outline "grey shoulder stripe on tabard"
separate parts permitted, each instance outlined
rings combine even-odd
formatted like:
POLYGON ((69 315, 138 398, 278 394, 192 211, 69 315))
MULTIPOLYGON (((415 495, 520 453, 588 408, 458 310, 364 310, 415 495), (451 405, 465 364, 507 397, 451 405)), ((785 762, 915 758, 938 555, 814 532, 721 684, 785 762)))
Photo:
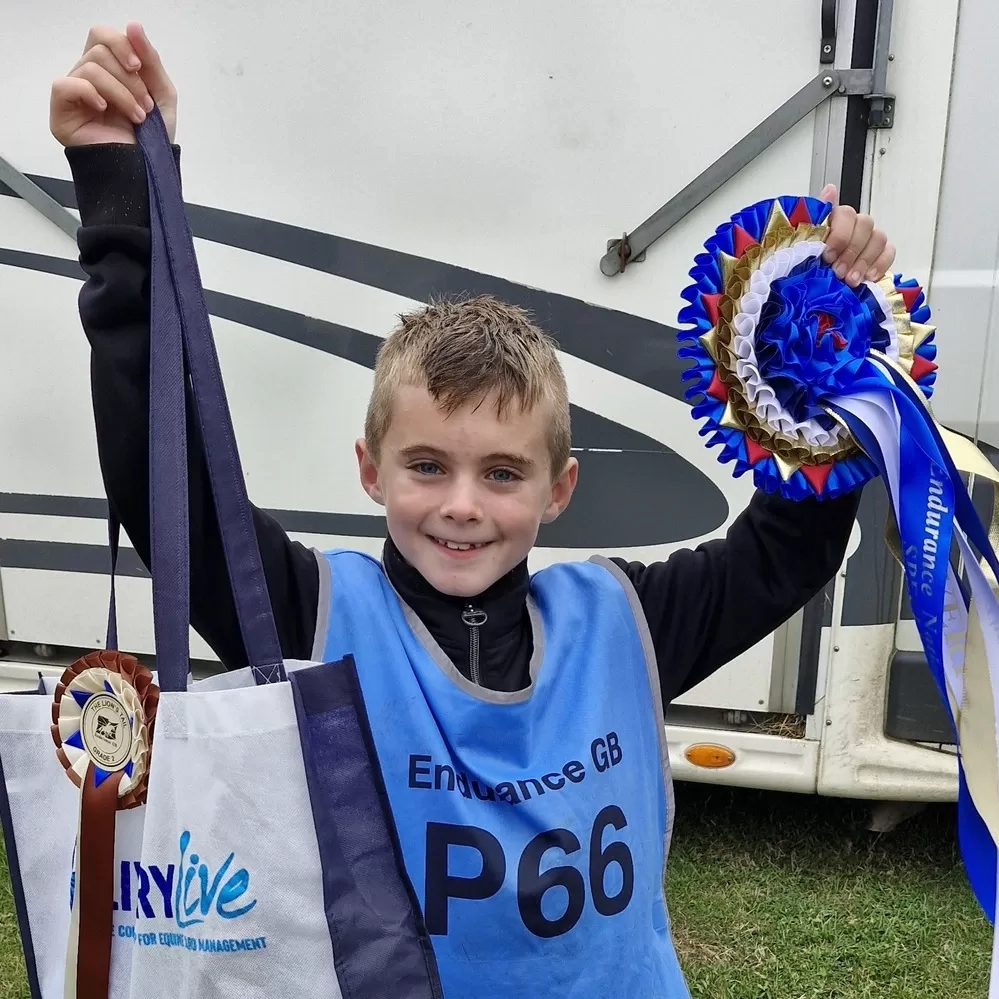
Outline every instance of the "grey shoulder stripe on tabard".
POLYGON ((668 858, 674 819, 674 792, 670 766, 668 743, 665 726, 665 715, 660 684, 658 662, 649 626, 636 590, 624 571, 614 562, 604 556, 594 555, 590 561, 603 566, 619 581, 625 592, 641 638, 660 748, 667 808, 667 822, 664 858, 668 858))
POLYGON ((323 659, 327 636, 331 606, 331 570, 326 556, 317 549, 312 549, 317 561, 319 576, 319 588, 316 617, 316 623, 311 658, 315 663, 323 659))

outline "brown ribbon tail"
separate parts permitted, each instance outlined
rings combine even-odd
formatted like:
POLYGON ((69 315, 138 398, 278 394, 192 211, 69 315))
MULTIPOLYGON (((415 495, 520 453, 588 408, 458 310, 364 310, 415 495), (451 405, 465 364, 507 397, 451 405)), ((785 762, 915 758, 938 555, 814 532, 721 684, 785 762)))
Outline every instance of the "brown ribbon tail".
POLYGON ((113 928, 115 831, 119 784, 122 779, 122 772, 111 773, 99 786, 95 786, 94 764, 90 763, 83 783, 82 802, 76 883, 76 903, 79 907, 79 937, 77 959, 77 999, 108 999, 113 928))

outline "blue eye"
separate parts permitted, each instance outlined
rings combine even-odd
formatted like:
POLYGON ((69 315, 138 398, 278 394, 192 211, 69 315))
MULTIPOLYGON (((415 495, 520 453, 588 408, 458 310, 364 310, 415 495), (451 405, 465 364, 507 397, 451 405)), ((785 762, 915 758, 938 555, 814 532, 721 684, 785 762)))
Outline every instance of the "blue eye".
POLYGON ((492 470, 490 475, 494 477, 494 481, 506 483, 516 481, 517 476, 511 469, 503 468, 492 470))
POLYGON ((440 471, 440 467, 437 463, 430 461, 420 461, 411 466, 412 469, 422 475, 432 475, 436 474, 440 471))

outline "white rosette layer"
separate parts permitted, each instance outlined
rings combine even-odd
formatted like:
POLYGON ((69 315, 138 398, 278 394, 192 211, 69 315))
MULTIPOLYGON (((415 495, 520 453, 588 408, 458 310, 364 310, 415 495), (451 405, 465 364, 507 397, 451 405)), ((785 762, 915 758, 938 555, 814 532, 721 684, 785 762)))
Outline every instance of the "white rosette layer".
POLYGON ((86 702, 93 695, 109 695, 119 702, 128 718, 130 729, 130 746, 126 759, 113 770, 124 770, 118 789, 118 797, 123 797, 135 788, 147 772, 150 748, 149 733, 138 692, 120 673, 101 667, 93 667, 80 672, 67 686, 59 702, 58 728, 63 750, 72 770, 82 782, 91 763, 102 770, 108 769, 104 763, 93 758, 87 750, 81 737, 81 729, 86 702))
MULTIPOLYGON (((746 398, 753 406, 760 419, 775 432, 791 437, 800 437, 811 447, 831 447, 847 433, 838 423, 828 430, 813 419, 798 421, 781 404, 775 392, 760 372, 755 350, 755 337, 763 307, 769 299, 772 283, 788 275, 796 267, 807 260, 821 255, 825 248, 823 241, 806 241, 778 250, 763 262, 751 276, 747 289, 737 305, 737 312, 732 324, 733 334, 732 349, 736 356, 736 374, 743 387, 746 398)), ((865 282, 878 304, 884 318, 880 324, 889 336, 888 357, 898 360, 898 337, 891 309, 882 290, 873 282, 865 282)))

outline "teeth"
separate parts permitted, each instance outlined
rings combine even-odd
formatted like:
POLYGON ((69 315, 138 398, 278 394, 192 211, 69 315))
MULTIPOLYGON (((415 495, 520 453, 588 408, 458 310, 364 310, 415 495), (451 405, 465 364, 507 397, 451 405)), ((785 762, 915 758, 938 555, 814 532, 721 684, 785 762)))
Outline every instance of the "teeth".
POLYGON ((449 541, 439 538, 433 538, 436 542, 452 550, 465 551, 475 548, 476 549, 483 547, 483 543, 458 543, 449 541))

